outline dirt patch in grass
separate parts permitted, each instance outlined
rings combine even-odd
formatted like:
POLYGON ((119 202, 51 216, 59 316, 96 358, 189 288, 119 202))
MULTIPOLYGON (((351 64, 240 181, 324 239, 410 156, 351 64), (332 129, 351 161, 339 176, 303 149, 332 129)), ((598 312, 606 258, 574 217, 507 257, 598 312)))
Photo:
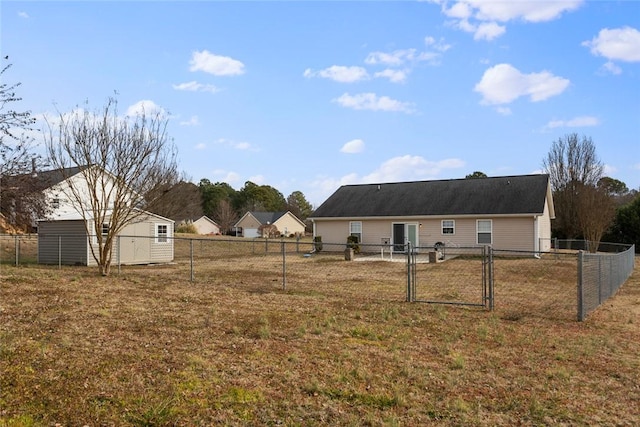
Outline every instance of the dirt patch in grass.
MULTIPOLYGON (((322 257, 292 260, 286 288, 282 286, 280 264, 258 257, 234 261, 212 261, 199 265, 195 282, 189 282, 189 263, 166 266, 130 267, 108 278, 97 277, 94 269, 77 268, 1 267, 0 277, 0 426, 101 425, 432 425, 634 425, 640 417, 640 278, 637 271, 618 293, 581 323, 570 317, 545 317, 498 305, 493 313, 474 308, 404 302, 406 278, 402 263, 350 263, 322 257)), ((536 260, 518 260, 519 265, 502 265, 500 281, 513 287, 527 283, 554 289, 575 284, 575 272, 561 264, 524 275, 521 271, 536 260)))

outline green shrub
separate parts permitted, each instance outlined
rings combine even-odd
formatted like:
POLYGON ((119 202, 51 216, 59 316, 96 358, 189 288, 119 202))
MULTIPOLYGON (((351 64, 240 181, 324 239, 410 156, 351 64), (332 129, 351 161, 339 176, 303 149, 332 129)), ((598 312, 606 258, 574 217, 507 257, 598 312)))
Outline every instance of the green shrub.
POLYGON ((355 254, 359 254, 360 253, 360 249, 359 240, 358 236, 350 235, 347 238, 347 248, 349 248, 353 249, 355 254))
POLYGON ((186 224, 181 224, 177 227, 176 228, 175 232, 177 233, 194 234, 198 234, 197 230, 194 224, 192 223, 184 223, 186 224))

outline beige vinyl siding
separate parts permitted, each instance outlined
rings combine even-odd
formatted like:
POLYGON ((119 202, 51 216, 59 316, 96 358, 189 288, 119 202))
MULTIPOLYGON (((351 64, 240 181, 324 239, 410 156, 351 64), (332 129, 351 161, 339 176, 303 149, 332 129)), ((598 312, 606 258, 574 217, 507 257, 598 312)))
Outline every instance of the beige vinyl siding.
POLYGON ((41 264, 58 264, 59 262, 65 265, 87 265, 88 257, 88 243, 83 220, 75 221, 41 221, 38 225, 38 262, 41 264), (59 258, 60 248, 62 253, 59 258))
POLYGON ((540 242, 540 250, 544 252, 551 250, 551 221, 549 209, 548 200, 545 200, 544 212, 542 216, 538 217, 538 230, 540 242))
POLYGON ((259 228, 261 224, 260 223, 254 216, 249 214, 244 217, 241 221, 237 223, 238 228, 239 227, 251 229, 255 229, 259 228))
POLYGON ((214 223, 210 220, 205 217, 202 217, 192 223, 196 228, 197 232, 202 235, 215 234, 219 234, 220 230, 217 224, 214 223))
POLYGON ((289 235, 297 233, 302 234, 304 233, 304 224, 302 224, 294 217, 289 212, 280 218, 276 221, 274 223, 280 233, 284 234, 288 237, 289 235))
MULTIPOLYGON (((439 218, 406 218, 362 219, 362 245, 381 245, 383 238, 391 240, 393 236, 392 229, 394 223, 418 223, 418 244, 420 248, 432 248, 437 242, 441 242, 448 246, 469 247, 477 246, 477 219, 492 220, 492 246, 497 249, 506 249, 528 251, 534 251, 534 216, 525 217, 499 217, 457 218, 453 217, 439 218), (442 234, 442 219, 455 220, 455 234, 442 234)), ((346 244, 346 240, 349 233, 349 222, 359 219, 351 219, 347 220, 315 220, 315 235, 321 236, 324 243, 346 244)), ((336 249, 343 249, 337 245, 336 249)))
POLYGON ((171 223, 152 219, 150 223, 151 231, 153 238, 149 240, 151 246, 150 250, 151 258, 151 262, 155 263, 170 262, 174 260, 174 242, 173 227, 171 223), (155 235, 157 224, 162 224, 167 225, 168 234, 167 237, 167 242, 156 242, 155 235))
POLYGON ((534 216, 529 217, 519 217, 511 218, 507 217, 503 218, 493 219, 493 241, 492 245, 494 249, 512 250, 521 251, 535 251, 535 246, 534 225, 534 216))

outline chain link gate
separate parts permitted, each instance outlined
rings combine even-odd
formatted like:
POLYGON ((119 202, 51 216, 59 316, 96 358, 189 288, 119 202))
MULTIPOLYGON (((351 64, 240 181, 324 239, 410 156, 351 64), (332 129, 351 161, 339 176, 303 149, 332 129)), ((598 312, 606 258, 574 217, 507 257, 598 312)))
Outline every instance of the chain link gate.
POLYGON ((490 246, 469 247, 441 247, 437 249, 430 247, 416 247, 407 242, 405 247, 407 260, 407 301, 437 304, 463 305, 481 307, 492 311, 494 307, 493 254, 490 246))

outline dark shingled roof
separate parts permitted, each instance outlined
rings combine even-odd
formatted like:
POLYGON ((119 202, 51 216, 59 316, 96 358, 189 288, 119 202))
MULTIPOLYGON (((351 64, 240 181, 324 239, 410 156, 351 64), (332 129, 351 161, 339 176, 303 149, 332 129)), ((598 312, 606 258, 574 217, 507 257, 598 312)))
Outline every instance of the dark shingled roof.
POLYGON ((37 177, 39 184, 43 189, 48 188, 61 182, 68 178, 77 174, 83 170, 85 166, 79 167, 71 167, 63 169, 57 169, 46 171, 37 172, 37 177))
POLYGON ((286 211, 280 212, 261 212, 251 211, 250 214, 252 215, 263 225, 268 224, 266 223, 272 224, 284 215, 286 214, 286 211))
POLYGON ((486 215, 543 214, 548 186, 548 175, 544 174, 430 181, 352 185, 346 185, 341 187, 314 211, 311 218, 395 217, 400 216, 486 215))

